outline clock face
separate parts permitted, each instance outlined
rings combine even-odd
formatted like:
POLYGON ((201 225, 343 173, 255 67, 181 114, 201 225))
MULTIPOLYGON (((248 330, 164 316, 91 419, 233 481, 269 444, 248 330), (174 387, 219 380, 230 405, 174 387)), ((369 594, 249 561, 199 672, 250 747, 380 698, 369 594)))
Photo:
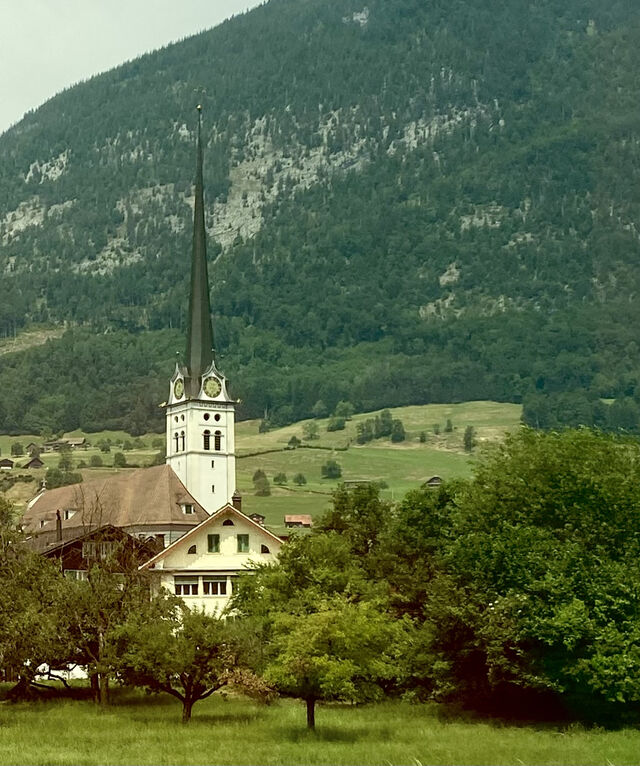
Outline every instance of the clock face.
POLYGON ((182 379, 178 379, 174 384, 174 395, 176 399, 181 399, 184 393, 184 383, 182 379))
POLYGON ((209 397, 213 398, 219 395, 221 388, 221 384, 219 380, 215 377, 210 377, 205 380, 204 385, 204 393, 209 397))

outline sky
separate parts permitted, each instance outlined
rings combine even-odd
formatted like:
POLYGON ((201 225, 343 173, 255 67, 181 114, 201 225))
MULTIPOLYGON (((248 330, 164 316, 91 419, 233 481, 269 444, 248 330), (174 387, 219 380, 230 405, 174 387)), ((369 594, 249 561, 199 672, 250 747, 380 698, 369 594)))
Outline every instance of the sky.
POLYGON ((0 0, 0 133, 22 118, 25 112, 35 108, 65 88, 149 51, 216 25, 225 19, 259 4, 259 0, 0 0))

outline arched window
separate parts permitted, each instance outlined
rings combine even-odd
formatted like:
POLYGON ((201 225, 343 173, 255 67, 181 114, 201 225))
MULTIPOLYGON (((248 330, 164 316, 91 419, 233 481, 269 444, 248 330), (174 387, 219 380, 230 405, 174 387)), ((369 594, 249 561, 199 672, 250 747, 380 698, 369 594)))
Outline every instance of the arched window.
POLYGON ((181 447, 182 451, 185 451, 185 432, 183 431, 181 431, 180 436, 181 443, 181 447))
POLYGON ((226 519, 223 523, 222 525, 225 526, 234 526, 234 522, 230 519, 226 519))
POLYGON ((261 547, 261 553, 266 554, 270 553, 270 549, 266 545, 262 544, 261 547))
POLYGON ((177 432, 174 434, 175 446, 175 452, 178 452, 179 450, 179 436, 177 432))
POLYGON ((221 431, 217 430, 214 434, 214 449, 218 452, 221 448, 221 435, 222 437, 221 431))
POLYGON ((203 435, 204 445, 204 450, 210 450, 210 432, 209 430, 205 430, 203 435))
POLYGON ((190 546, 187 552, 187 554, 196 554, 197 552, 197 547, 194 543, 194 545, 190 546))

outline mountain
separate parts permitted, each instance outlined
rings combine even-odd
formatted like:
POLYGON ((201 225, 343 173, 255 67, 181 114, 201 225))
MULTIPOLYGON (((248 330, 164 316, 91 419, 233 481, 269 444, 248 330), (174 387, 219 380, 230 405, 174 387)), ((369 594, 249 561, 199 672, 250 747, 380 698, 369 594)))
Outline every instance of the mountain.
POLYGON ((637 118, 640 35, 640 8, 631 0, 357 0, 272 0, 211 30, 119 67, 57 95, 0 137, 0 335, 37 323, 70 326, 72 331, 47 346, 0 359, 0 413, 6 431, 124 426, 136 414, 141 429, 160 422, 149 402, 163 400, 174 352, 181 347, 187 288, 193 191, 195 102, 203 102, 205 118, 207 218, 216 346, 246 417, 266 414, 277 424, 308 415, 318 401, 331 410, 340 399, 350 399, 361 409, 423 402, 489 398, 508 402, 575 391, 588 399, 640 394, 639 328, 640 126, 637 118), (86 352, 110 364, 87 362, 86 352))

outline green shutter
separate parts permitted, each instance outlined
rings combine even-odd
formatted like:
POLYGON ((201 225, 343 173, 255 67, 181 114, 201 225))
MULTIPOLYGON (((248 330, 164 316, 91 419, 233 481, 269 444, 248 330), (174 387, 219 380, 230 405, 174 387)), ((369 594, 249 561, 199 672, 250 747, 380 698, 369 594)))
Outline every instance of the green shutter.
POLYGON ((220 549, 220 538, 219 534, 208 534, 208 553, 219 553, 220 549))
POLYGON ((237 534, 237 552, 249 552, 249 534, 237 534))

